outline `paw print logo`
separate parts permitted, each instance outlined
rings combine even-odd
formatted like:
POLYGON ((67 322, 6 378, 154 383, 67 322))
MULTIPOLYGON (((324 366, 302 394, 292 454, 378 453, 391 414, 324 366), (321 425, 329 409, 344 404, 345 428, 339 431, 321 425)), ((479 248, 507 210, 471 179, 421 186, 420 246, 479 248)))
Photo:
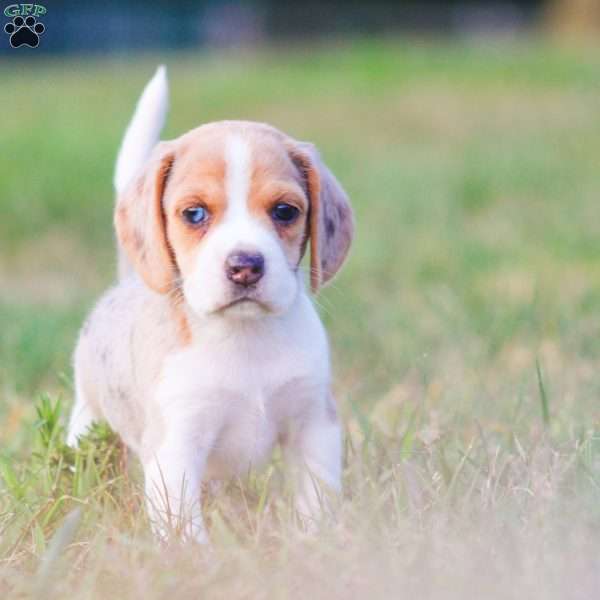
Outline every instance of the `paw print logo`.
POLYGON ((15 48, 25 45, 34 48, 38 46, 39 42, 39 36, 44 33, 45 29, 44 25, 36 20, 34 16, 29 16, 24 19, 20 16, 15 16, 13 20, 5 25, 4 32, 10 35, 10 45, 15 48))

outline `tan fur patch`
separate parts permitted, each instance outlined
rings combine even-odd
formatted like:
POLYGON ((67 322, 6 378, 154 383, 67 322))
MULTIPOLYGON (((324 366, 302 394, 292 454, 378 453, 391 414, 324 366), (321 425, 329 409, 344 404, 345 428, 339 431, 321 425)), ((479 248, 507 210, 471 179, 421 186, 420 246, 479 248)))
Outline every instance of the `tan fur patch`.
POLYGON ((226 209, 225 176, 226 166, 224 156, 224 144, 221 136, 207 134, 203 136, 193 136, 194 140, 184 138, 179 147, 165 198, 165 212, 167 216, 167 237, 174 252, 179 270, 184 276, 193 270, 195 254, 202 239, 222 218, 226 209), (201 206, 207 209, 210 216, 206 224, 192 226, 183 219, 183 211, 194 206, 201 206))
POLYGON ((297 265, 302 257, 309 204, 308 199, 301 184, 300 174, 290 158, 281 140, 275 137, 262 136, 252 140, 252 167, 248 203, 250 213, 274 229, 282 241, 285 253, 290 264, 297 265), (300 210, 300 216, 295 222, 289 225, 278 225, 274 223, 270 215, 271 210, 279 203, 289 203, 300 210))
POLYGON ((162 205, 164 189, 174 158, 169 143, 161 143, 155 149, 144 172, 140 175, 135 183, 130 185, 118 199, 114 222, 119 242, 130 260, 149 287, 160 293, 168 293, 173 283, 174 267, 173 258, 165 236, 165 220, 162 205))

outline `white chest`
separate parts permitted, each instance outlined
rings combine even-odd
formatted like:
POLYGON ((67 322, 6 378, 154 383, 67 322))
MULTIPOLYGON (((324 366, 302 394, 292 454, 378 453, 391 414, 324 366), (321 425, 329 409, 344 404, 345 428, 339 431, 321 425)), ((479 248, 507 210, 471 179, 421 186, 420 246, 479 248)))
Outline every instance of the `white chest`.
POLYGON ((179 419, 184 416, 186 423, 211 439, 211 447, 207 467, 207 478, 220 478, 243 473, 265 461, 279 438, 289 428, 300 424, 315 404, 323 402, 329 387, 329 364, 327 344, 323 328, 314 312, 304 312, 294 318, 246 324, 222 330, 208 329, 201 333, 193 346, 169 358, 164 370, 159 397, 163 415, 168 419, 167 411, 177 411, 179 419))

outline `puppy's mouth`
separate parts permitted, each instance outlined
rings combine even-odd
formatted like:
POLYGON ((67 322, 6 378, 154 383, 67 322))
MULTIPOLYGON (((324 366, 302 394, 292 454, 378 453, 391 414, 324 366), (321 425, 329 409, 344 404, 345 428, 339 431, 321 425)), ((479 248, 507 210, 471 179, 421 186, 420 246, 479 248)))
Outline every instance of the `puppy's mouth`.
POLYGON ((246 306, 251 307, 253 306, 266 312, 270 312, 271 309, 269 305, 254 297, 247 295, 236 298, 229 302, 219 307, 215 312, 222 314, 226 313, 230 309, 237 307, 238 308, 242 308, 246 306))

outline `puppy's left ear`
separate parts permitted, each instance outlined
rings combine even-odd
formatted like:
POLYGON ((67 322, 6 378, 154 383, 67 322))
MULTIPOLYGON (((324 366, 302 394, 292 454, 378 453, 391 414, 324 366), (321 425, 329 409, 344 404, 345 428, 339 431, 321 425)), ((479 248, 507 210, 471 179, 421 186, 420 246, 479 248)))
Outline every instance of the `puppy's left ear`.
POLYGON ((174 145, 170 142, 159 142, 144 168, 117 199, 114 221, 118 240, 121 250, 147 285, 157 293, 166 293, 171 290, 175 280, 176 270, 174 261, 167 237, 165 218, 162 201, 167 179, 175 157, 174 145))
POLYGON ((306 185, 310 203, 309 228, 311 259, 311 290, 316 293, 320 287, 332 279, 341 267, 347 256, 354 234, 354 222, 352 210, 347 195, 333 174, 323 162, 315 146, 306 142, 293 142, 290 151, 290 156, 302 174, 306 185))

